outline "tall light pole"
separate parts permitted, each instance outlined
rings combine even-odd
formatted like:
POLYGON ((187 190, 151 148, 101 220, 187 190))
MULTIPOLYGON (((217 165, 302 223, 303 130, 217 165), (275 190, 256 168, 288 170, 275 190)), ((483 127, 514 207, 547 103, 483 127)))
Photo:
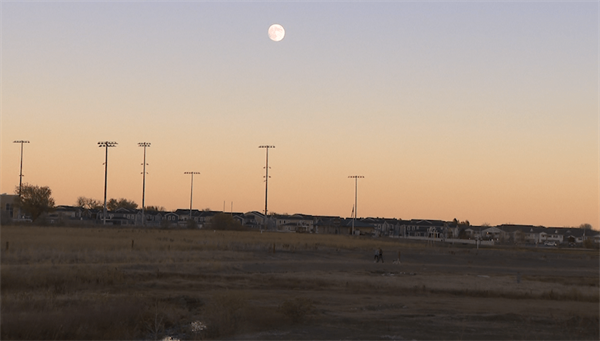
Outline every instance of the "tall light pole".
POLYGON ((22 181, 23 173, 22 175, 23 161, 23 144, 26 143, 30 143, 29 141, 21 140, 17 141, 12 142, 14 143, 20 143, 21 145, 21 149, 20 168, 20 173, 19 190, 19 194, 18 192, 19 197, 21 197, 22 185, 22 181))
POLYGON ((137 146, 145 148, 144 149, 144 153, 143 170, 143 183, 142 204, 142 226, 145 226, 145 185, 146 165, 147 165, 146 160, 146 148, 151 146, 151 143, 146 142, 142 142, 137 144, 139 145, 137 146))
POLYGON ((111 147, 117 147, 115 146, 119 143, 116 142, 108 141, 104 141, 102 142, 98 142, 98 146, 100 147, 104 147, 105 149, 105 174, 104 195, 103 217, 103 224, 106 225, 107 207, 107 175, 108 153, 108 148, 111 147))
POLYGON ((269 177, 268 172, 269 168, 268 163, 268 152, 269 148, 275 148, 275 146, 269 145, 263 145, 258 147, 259 148, 265 148, 266 150, 266 164, 265 168, 266 172, 265 179, 265 214, 264 212, 265 218, 264 222, 265 228, 266 229, 267 228, 267 224, 268 204, 268 181, 269 177))
POLYGON ((200 174, 200 172, 192 171, 188 171, 190 172, 184 172, 184 174, 190 174, 191 176, 191 186, 190 205, 190 210, 189 215, 191 221, 192 218, 192 211, 193 193, 193 180, 194 174, 200 174))
POLYGON ((350 176, 347 178, 354 178, 355 180, 355 199, 354 212, 354 216, 352 222, 352 235, 354 235, 355 219, 356 221, 357 213, 357 180, 360 178, 364 178, 364 176, 354 175, 355 176, 350 176))

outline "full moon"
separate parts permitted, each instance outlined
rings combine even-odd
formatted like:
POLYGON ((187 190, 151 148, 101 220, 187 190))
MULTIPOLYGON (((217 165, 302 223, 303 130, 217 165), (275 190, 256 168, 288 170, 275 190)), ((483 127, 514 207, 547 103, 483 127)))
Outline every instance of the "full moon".
POLYGON ((278 24, 274 24, 269 27, 268 31, 268 35, 270 39, 277 42, 282 40, 283 39, 285 35, 285 31, 283 27, 278 24))

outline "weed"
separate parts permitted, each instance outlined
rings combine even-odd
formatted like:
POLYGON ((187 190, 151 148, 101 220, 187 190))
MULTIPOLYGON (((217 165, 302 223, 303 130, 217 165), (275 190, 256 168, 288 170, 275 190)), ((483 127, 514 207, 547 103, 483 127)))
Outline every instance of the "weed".
POLYGON ((248 294, 242 291, 225 291, 214 294, 212 300, 206 306, 204 314, 207 325, 206 332, 208 337, 216 338, 233 335, 241 329, 244 320, 246 316, 246 309, 248 305, 248 294))
POLYGON ((163 333, 165 328, 165 316, 163 308, 157 300, 147 311, 143 318, 143 324, 147 332, 149 332, 151 336, 154 340, 158 340, 163 333))
POLYGON ((59 304, 55 301, 52 305, 48 304, 40 305, 33 301, 28 301, 16 298, 3 297, 2 306, 1 339, 72 339, 76 340, 87 339, 129 339, 142 337, 138 325, 138 316, 140 309, 140 304, 139 300, 121 299, 111 299, 104 302, 95 300, 72 300, 59 304))

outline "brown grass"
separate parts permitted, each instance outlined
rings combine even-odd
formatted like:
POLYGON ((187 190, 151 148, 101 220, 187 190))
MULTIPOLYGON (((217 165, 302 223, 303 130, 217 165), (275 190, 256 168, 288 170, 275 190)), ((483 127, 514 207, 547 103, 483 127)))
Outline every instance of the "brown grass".
POLYGON ((1 227, 2 246, 1 257, 1 339, 160 339, 167 335, 184 339, 225 338, 241 335, 251 339, 354 338, 427 338, 466 339, 480 338, 598 339, 598 252, 571 250, 484 250, 406 242, 401 240, 361 238, 345 236, 278 233, 184 230, 46 227, 1 227), (371 250, 380 246, 386 253, 386 264, 373 264, 371 250), (203 321, 209 328, 194 334, 189 327, 192 321, 203 321), (390 263, 401 248, 403 265, 390 263), (432 323, 444 327, 442 335, 428 327, 432 323), (521 283, 516 282, 516 271, 523 273, 521 283), (490 318, 485 327, 481 325, 481 316, 490 318), (497 336, 488 335, 489 330, 496 330, 497 336))

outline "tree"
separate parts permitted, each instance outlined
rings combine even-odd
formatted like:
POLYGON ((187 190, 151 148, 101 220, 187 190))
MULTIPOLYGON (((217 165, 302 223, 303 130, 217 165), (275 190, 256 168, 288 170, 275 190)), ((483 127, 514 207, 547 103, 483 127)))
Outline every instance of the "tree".
POLYGON ((165 208, 162 206, 146 206, 145 209, 146 212, 161 212, 165 211, 165 208))
POLYGON ((81 196, 77 198, 76 206, 83 208, 90 209, 100 209, 103 207, 102 203, 98 200, 96 200, 91 198, 81 197, 81 196))
POLYGON ((470 226, 470 222, 467 220, 461 222, 455 218, 453 219, 453 223, 460 227, 466 227, 470 226))
POLYGON ((220 230, 245 230, 245 229, 238 220, 236 220, 229 214, 222 213, 218 213, 211 219, 208 225, 207 229, 220 230))
MULTIPOLYGON (((42 187, 23 183, 20 195, 15 202, 15 206, 19 207, 23 211, 28 213, 33 221, 37 220, 42 214, 53 210, 55 204, 54 200, 51 196, 52 192, 50 188, 47 186, 42 187)), ((16 187, 15 193, 19 193, 19 187, 16 187)))
POLYGON ((118 199, 119 200, 112 198, 107 202, 107 210, 113 211, 118 209, 120 208, 131 209, 135 209, 139 206, 133 201, 130 201, 126 199, 122 198, 118 199))
POLYGON ((579 226, 580 229, 591 230, 592 230, 592 225, 588 223, 584 223, 579 226))

